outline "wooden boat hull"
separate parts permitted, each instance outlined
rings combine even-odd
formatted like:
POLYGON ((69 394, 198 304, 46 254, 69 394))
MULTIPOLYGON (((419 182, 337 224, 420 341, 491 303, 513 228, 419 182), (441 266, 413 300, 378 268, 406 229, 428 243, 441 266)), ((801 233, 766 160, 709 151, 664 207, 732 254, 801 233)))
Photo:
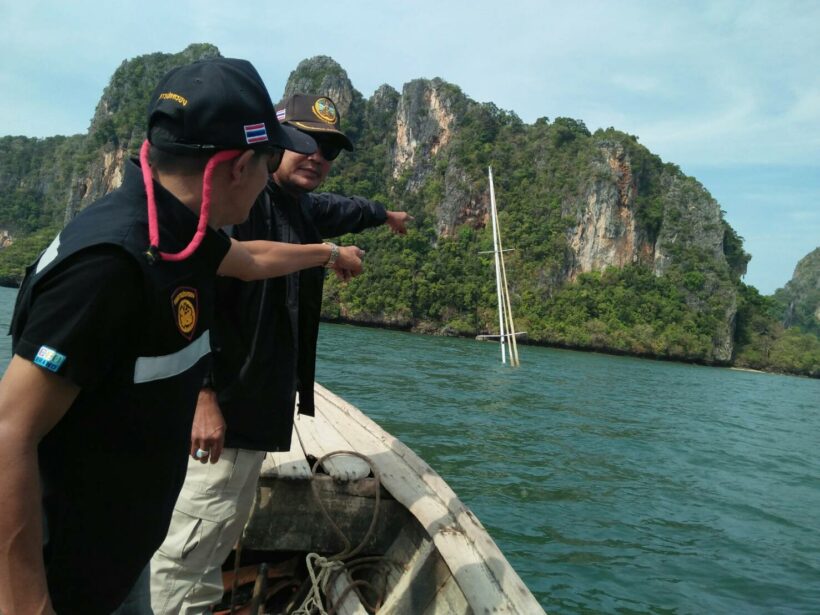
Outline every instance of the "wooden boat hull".
POLYGON ((287 453, 268 454, 260 476, 256 501, 242 540, 243 550, 303 558, 306 552, 329 556, 358 548, 354 555, 343 558, 353 565, 336 573, 327 594, 337 613, 363 614, 378 606, 378 613, 422 614, 511 613, 530 615, 544 612, 473 513, 460 500, 440 476, 407 447, 349 403, 316 384, 316 417, 296 416, 293 448, 287 453), (314 476, 308 463, 334 453, 318 464, 314 476), (350 591, 350 585, 367 586, 365 592, 350 591), (354 570, 357 559, 364 562, 364 572, 354 570), (346 450, 354 454, 334 454, 346 450))

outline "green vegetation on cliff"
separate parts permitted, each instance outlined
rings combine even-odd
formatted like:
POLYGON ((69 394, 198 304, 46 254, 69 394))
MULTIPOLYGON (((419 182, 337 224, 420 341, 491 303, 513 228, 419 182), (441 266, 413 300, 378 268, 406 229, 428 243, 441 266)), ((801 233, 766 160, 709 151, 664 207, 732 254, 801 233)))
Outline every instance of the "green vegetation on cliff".
MULTIPOLYGON (((409 82, 402 93, 384 85, 367 101, 350 85, 345 72, 328 57, 301 62, 285 91, 325 83, 348 108, 342 124, 356 141, 356 151, 340 156, 323 190, 366 196, 416 216, 408 237, 394 237, 384 228, 345 239, 367 249, 367 273, 345 285, 328 279, 324 317, 458 335, 494 331, 497 324, 491 232, 488 223, 487 166, 493 166, 504 247, 514 249, 505 256, 517 328, 538 343, 818 375, 818 338, 807 315, 818 298, 807 291, 767 299, 740 281, 749 258, 741 239, 724 218, 716 202, 700 183, 650 152, 635 137, 611 128, 591 133, 580 119, 542 117, 529 126, 511 112, 470 100, 457 86, 436 79, 409 82)), ((0 138, 0 227, 15 237, 13 247, 0 250, 0 275, 16 276, 73 211, 99 196, 105 185, 101 157, 135 152, 143 137, 145 103, 157 79, 173 65, 219 53, 212 45, 194 45, 177 55, 153 54, 123 62, 105 90, 87 135, 39 140, 16 137, 0 138)))
POLYGON ((109 84, 105 89, 92 121, 89 132, 94 146, 106 148, 125 148, 132 154, 136 154, 145 136, 145 120, 150 96, 159 81, 168 71, 177 66, 186 64, 196 60, 219 56, 219 51, 215 46, 208 44, 194 44, 177 54, 153 53, 124 61, 115 72, 109 84))
POLYGON ((127 156, 136 154, 145 136, 145 115, 150 94, 161 77, 172 68, 195 60, 219 55, 218 48, 208 44, 195 44, 176 54, 155 53, 123 61, 104 91, 94 115, 87 135, 58 136, 41 139, 13 136, 0 137, 0 229, 9 233, 14 239, 12 245, 0 250, 0 281, 10 284, 20 280, 25 265, 47 246, 58 229, 75 214, 78 209, 103 195, 100 178, 104 173, 102 160, 105 155, 120 150, 127 156))
POLYGON ((820 378, 820 338, 815 334, 803 332, 799 327, 787 328, 782 323, 782 306, 778 304, 777 298, 761 296, 755 288, 742 284, 737 318, 736 337, 737 347, 735 365, 743 367, 809 375, 820 378))
POLYGON ((805 332, 820 336, 820 248, 816 248, 797 264, 793 277, 784 287, 776 291, 773 298, 777 306, 777 315, 786 327, 796 327, 805 332))
POLYGON ((82 147, 85 140, 84 136, 77 135, 70 137, 53 137, 42 139, 13 136, 0 137, 0 227, 16 234, 28 235, 45 226, 62 225, 67 198, 70 192, 72 182, 76 180, 79 167, 76 154, 82 147))

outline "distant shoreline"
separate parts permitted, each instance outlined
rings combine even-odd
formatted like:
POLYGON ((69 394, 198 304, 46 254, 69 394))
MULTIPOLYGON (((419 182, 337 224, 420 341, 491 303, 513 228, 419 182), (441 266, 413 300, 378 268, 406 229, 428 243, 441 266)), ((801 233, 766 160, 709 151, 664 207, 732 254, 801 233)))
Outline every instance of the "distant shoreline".
MULTIPOLYGON (((518 345, 560 349, 581 352, 598 353, 613 356, 624 356, 650 360, 728 369, 752 373, 784 375, 816 379, 820 377, 802 373, 786 372, 774 370, 764 370, 734 365, 729 362, 721 362, 654 355, 650 353, 634 353, 603 347, 575 346, 567 344, 551 343, 526 339, 518 339, 518 345)), ((445 328, 438 328, 428 323, 423 322, 413 325, 406 323, 392 323, 352 320, 341 317, 332 318, 322 317, 321 321, 333 324, 343 324, 360 327, 402 331, 426 335, 442 337, 458 337, 466 339, 475 339, 476 334, 459 334, 449 331, 445 328)), ((492 340, 481 340, 492 343, 492 340)))
MULTIPOLYGON (((729 362, 711 362, 703 360, 654 355, 650 353, 634 353, 603 347, 575 346, 567 344, 551 343, 523 338, 518 340, 519 344, 525 346, 542 347, 584 352, 597 353, 614 356, 625 356, 649 360, 724 368, 736 371, 752 373, 785 375, 818 379, 819 377, 804 373, 787 372, 761 369, 733 365, 729 362)), ((468 339, 475 339, 476 334, 459 334, 445 328, 435 326, 427 322, 422 322, 411 324, 405 322, 395 323, 353 320, 339 317, 333 318, 322 317, 320 321, 335 324, 344 324, 358 327, 402 331, 440 337, 458 337, 468 339)), ((19 281, 11 278, 0 278, 0 288, 19 289, 19 281)), ((482 340, 492 343, 492 340, 482 340)))

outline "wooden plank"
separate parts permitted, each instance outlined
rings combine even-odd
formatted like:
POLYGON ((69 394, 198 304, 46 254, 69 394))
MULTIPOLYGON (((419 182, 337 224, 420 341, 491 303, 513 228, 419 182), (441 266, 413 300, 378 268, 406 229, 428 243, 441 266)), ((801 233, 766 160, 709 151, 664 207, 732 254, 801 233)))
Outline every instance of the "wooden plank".
MULTIPOLYGON (((447 506, 424 483, 391 448, 400 444, 394 437, 385 434, 391 440, 388 444, 365 430, 345 413, 334 412, 325 416, 341 431, 344 431, 352 446, 359 452, 369 457, 372 463, 379 469, 381 481, 385 488, 417 518, 431 536, 444 524, 452 523, 447 506)), ((327 401, 316 396, 316 414, 328 412, 327 401)))
POLYGON ((380 615, 402 615, 406 613, 422 613, 435 598, 438 591, 452 576, 448 567, 441 558, 429 537, 425 536, 419 544, 401 535, 385 557, 389 561, 406 562, 400 572, 391 567, 388 582, 385 601, 379 611, 380 615))
MULTIPOLYGON (((257 550, 336 554, 352 546, 358 546, 365 538, 376 509, 375 498, 378 486, 373 478, 347 483, 338 482, 326 475, 317 475, 311 480, 294 481, 262 476, 259 481, 253 511, 245 528, 243 541, 247 547, 257 550), (347 545, 321 510, 315 500, 314 487, 330 517, 351 544, 347 545)), ((406 508, 382 490, 377 519, 373 531, 362 552, 368 555, 383 554, 395 540, 400 528, 414 520, 406 508)))
MULTIPOLYGON (((487 584, 487 578, 495 578, 488 566, 488 562, 478 553, 474 543, 460 527, 438 532, 434 537, 434 541, 443 558, 447 554, 446 559, 461 590, 465 596, 481 596, 481 600, 485 600, 493 604, 509 599, 507 595, 499 596, 503 591, 500 583, 487 584)), ((510 609, 513 606, 510 600, 510 609)))
MULTIPOLYGON (((438 591, 434 599, 420 615, 473 615, 476 611, 469 606, 464 594, 452 575, 438 591)), ((481 613, 495 612, 488 609, 477 611, 481 613)))
MULTIPOLYGON (((343 599, 336 607, 335 612, 341 615, 369 615, 355 591, 351 590, 346 593, 343 599)), ((329 592, 330 604, 335 605, 338 597, 342 595, 353 582, 353 581, 346 569, 338 574, 329 588, 329 592)))
MULTIPOLYGON (((294 426, 306 455, 310 455, 318 459, 332 452, 355 450, 340 432, 319 413, 314 417, 297 415, 294 426)), ((371 472, 369 465, 359 457, 352 455, 334 455, 323 462, 322 467, 327 473, 336 480, 347 482, 352 481, 369 476, 371 472)))
POLYGON ((316 392, 317 415, 321 414, 340 431, 356 450, 369 456, 380 472, 382 484, 395 498, 409 509, 430 535, 469 603, 475 610, 533 615, 544 612, 473 513, 462 503, 444 480, 411 450, 364 415, 356 408, 317 383, 316 392))
POLYGON ((311 472, 300 443, 295 427, 294 428, 291 441, 291 450, 284 452, 268 453, 264 459, 260 473, 261 477, 276 477, 293 480, 306 480, 310 478, 311 472))

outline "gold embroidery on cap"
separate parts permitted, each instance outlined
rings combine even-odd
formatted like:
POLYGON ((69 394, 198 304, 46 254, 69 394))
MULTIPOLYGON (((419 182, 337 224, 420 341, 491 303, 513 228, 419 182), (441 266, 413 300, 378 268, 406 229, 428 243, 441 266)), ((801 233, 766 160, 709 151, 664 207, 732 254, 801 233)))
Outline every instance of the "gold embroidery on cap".
POLYGON ((179 103, 183 106, 185 106, 188 104, 188 100, 184 97, 178 94, 171 92, 164 92, 159 95, 159 99, 173 100, 179 103))

